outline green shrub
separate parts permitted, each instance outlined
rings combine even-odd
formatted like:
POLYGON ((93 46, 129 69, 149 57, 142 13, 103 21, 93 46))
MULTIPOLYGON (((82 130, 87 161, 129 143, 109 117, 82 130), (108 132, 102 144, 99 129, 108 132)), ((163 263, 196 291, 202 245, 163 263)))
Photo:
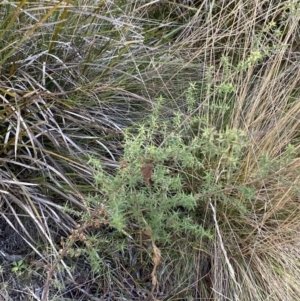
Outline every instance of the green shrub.
MULTIPOLYGON (((295 148, 290 142, 277 157, 267 151, 256 152, 251 143, 251 133, 220 123, 218 128, 210 124, 213 116, 218 116, 224 105, 218 99, 209 107, 203 104, 196 114, 198 103, 198 86, 192 83, 186 92, 187 105, 185 112, 178 110, 170 112, 166 110, 169 102, 161 98, 157 99, 156 105, 144 123, 129 128, 124 132, 123 153, 118 170, 110 171, 92 156, 89 162, 95 170, 95 183, 100 193, 90 201, 95 205, 104 204, 110 216, 109 226, 117 230, 111 241, 106 244, 116 251, 116 242, 125 251, 127 242, 120 243, 120 236, 133 238, 136 244, 142 246, 144 235, 150 231, 151 235, 148 239, 155 242, 171 260, 177 258, 176 250, 180 250, 184 244, 195 249, 199 241, 203 260, 214 260, 216 255, 212 249, 215 244, 219 245, 227 269, 223 271, 235 289, 228 293, 235 297, 241 293, 242 287, 237 278, 245 271, 234 266, 229 258, 244 261, 244 256, 241 252, 241 247, 244 251, 259 247, 254 238, 259 216, 263 219, 263 209, 269 217, 274 210, 273 206, 277 206, 277 218, 287 218, 284 208, 276 205, 277 199, 269 200, 270 194, 266 195, 258 191, 258 187, 272 182, 277 176, 277 185, 289 190, 290 194, 297 194, 296 184, 286 176, 285 172, 295 159, 296 153, 295 148), (256 164, 253 172, 249 167, 249 158, 252 165, 256 164), (263 198, 264 206, 257 200, 263 198)), ((272 220, 263 220, 264 227, 272 227, 272 220)))
MULTIPOLYGON (((119 168, 115 174, 108 174, 97 159, 90 158, 90 162, 97 171, 95 175, 95 182, 104 197, 99 196, 97 201, 102 202, 107 206, 111 217, 110 225, 120 231, 132 232, 131 224, 136 224, 140 229, 150 225, 155 241, 160 242, 171 242, 177 238, 198 239, 202 236, 212 238, 212 232, 208 229, 204 229, 199 212, 205 208, 209 199, 219 197, 226 206, 241 213, 246 214, 247 210, 247 204, 243 204, 243 200, 238 201, 235 197, 228 198, 222 189, 231 185, 250 198, 252 197, 251 189, 235 183, 235 173, 240 167, 248 141, 246 134, 240 130, 227 128, 223 131, 218 131, 213 127, 203 126, 200 135, 189 137, 185 136, 185 129, 181 126, 184 122, 184 114, 178 112, 166 120, 160 120, 164 110, 164 100, 160 98, 147 123, 138 126, 125 132, 124 143, 124 154, 119 168)), ((195 88, 192 83, 187 93, 189 108, 190 112, 196 100, 190 91, 195 88)), ((199 117, 196 121, 203 124, 203 118, 199 117)), ((184 126, 190 127, 189 123, 184 126)))

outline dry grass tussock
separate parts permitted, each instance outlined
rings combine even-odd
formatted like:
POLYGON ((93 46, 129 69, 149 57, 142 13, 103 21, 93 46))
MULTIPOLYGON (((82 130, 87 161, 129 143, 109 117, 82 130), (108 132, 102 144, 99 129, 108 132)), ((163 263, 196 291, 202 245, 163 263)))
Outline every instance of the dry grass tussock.
POLYGON ((0 61, 0 165, 0 231, 1 268, 0 273, 0 297, 12 300, 192 300, 288 301, 300 299, 299 279, 300 275, 299 168, 300 160, 299 109, 300 7, 298 1, 186 1, 182 0, 160 1, 93 1, 89 0, 52 2, 23 0, 18 2, 1 2, 0 61))

